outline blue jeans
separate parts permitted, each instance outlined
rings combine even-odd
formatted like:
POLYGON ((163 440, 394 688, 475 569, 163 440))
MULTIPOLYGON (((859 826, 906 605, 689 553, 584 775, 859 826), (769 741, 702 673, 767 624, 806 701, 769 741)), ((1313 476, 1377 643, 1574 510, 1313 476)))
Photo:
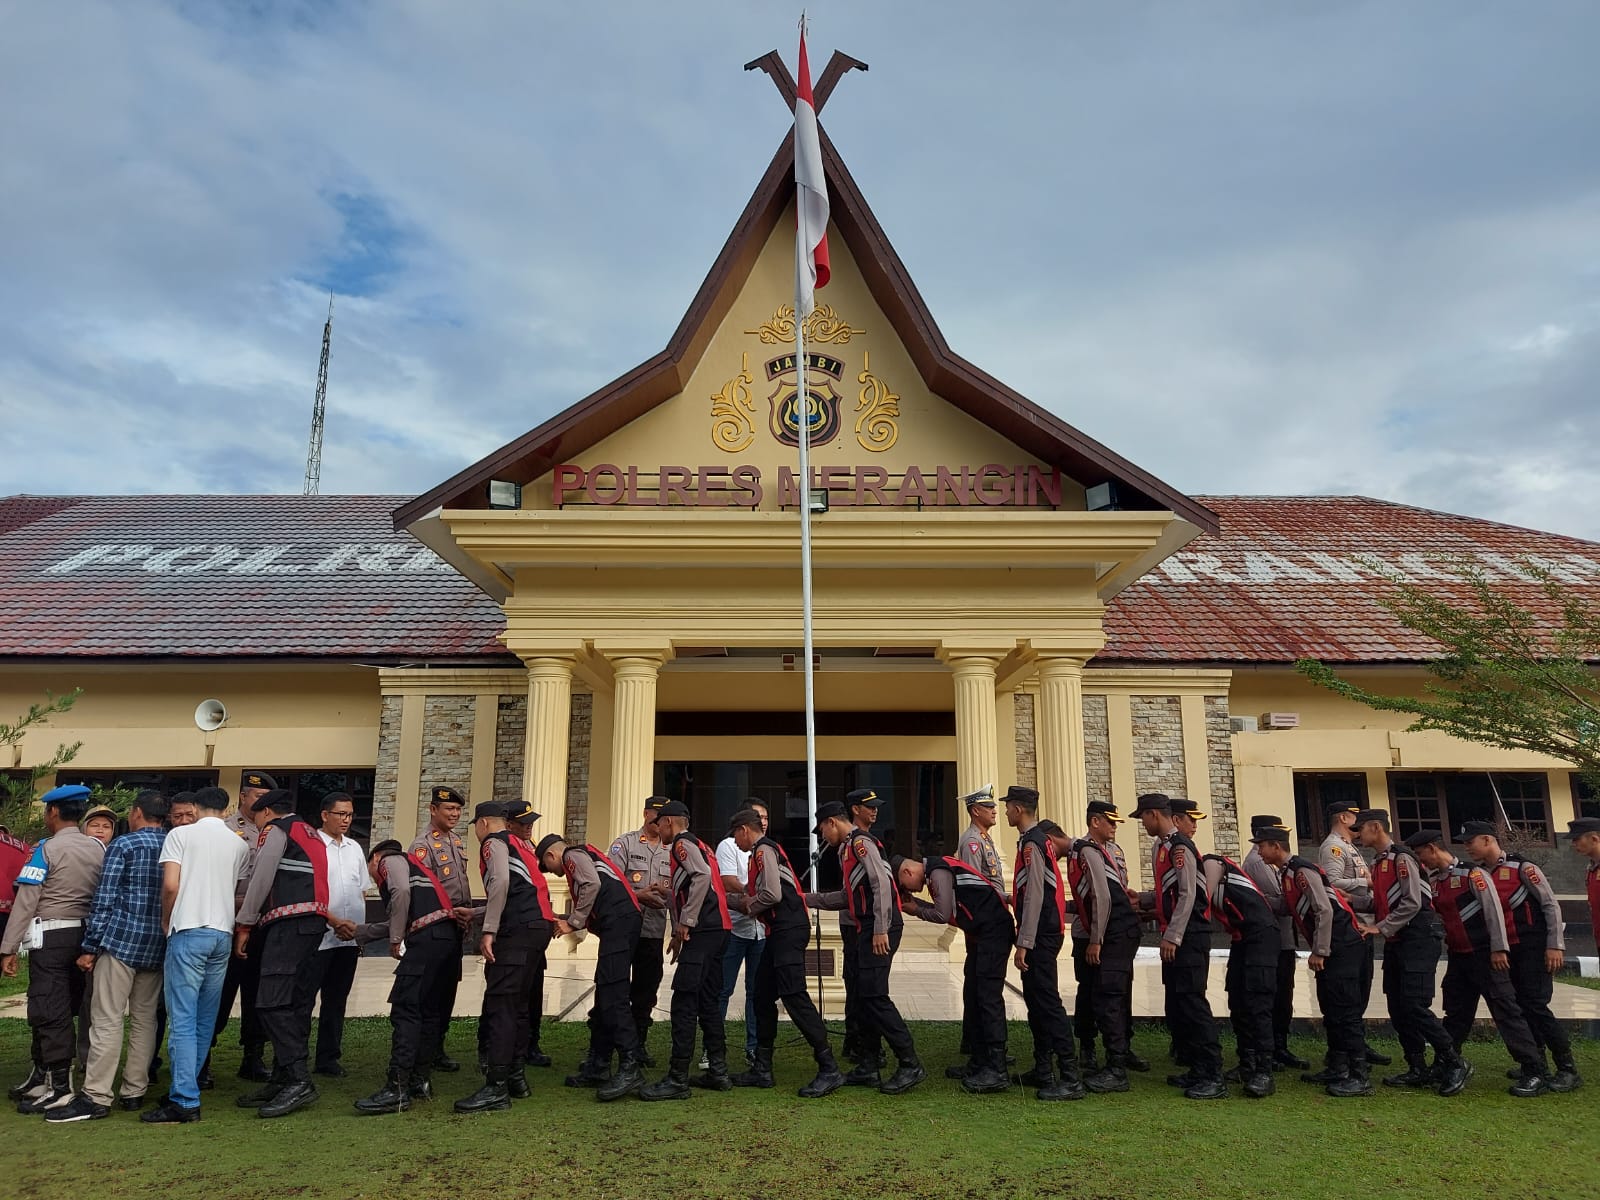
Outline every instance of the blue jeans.
POLYGON ((170 1102, 189 1110, 200 1106, 200 1093, 197 1081, 198 1069, 209 1051, 233 939, 227 933, 207 927, 176 932, 167 938, 164 983, 164 994, 168 1017, 168 1046, 171 1070, 170 1102))
POLYGON ((741 965, 745 968, 745 997, 746 1051, 752 1056, 757 1047, 755 1004, 755 978, 765 945, 765 938, 748 939, 737 936, 729 936, 723 958, 723 986, 721 996, 721 1009, 725 1020, 728 1005, 736 985, 741 965))

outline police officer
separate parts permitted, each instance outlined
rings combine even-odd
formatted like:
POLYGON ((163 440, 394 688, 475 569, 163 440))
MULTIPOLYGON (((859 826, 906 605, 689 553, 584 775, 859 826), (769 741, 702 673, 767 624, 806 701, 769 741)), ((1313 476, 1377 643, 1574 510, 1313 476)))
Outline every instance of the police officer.
POLYGON ((1384 990, 1391 1019, 1406 1059, 1409 1070, 1383 1081, 1392 1086, 1425 1086, 1436 1081, 1441 1096, 1459 1094, 1473 1074, 1473 1067, 1461 1057, 1453 1039, 1431 1008, 1444 930, 1432 908, 1432 889, 1413 850, 1392 840, 1388 812, 1380 809, 1364 809, 1356 815, 1356 832, 1363 845, 1378 853, 1371 872, 1374 921, 1363 923, 1363 933, 1386 938, 1383 966, 1384 990), (1435 1048, 1435 1064, 1431 1071, 1425 1054, 1429 1043, 1435 1048))
POLYGON ((929 857, 920 861, 896 856, 890 864, 903 897, 904 910, 925 921, 955 926, 963 932, 966 946, 962 1002, 964 1042, 970 1046, 970 1058, 960 1077, 963 1089, 973 1095, 1006 1091, 1010 1083, 1006 1067, 1006 1026, 1003 995, 1007 961, 1015 940, 1015 926, 1001 887, 961 858, 946 856, 929 857), (913 895, 927 887, 932 903, 923 901, 913 895))
POLYGON ((641 906, 641 931, 631 969, 629 999, 637 1032, 641 1064, 648 1068, 656 1065, 646 1045, 664 971, 664 942, 667 930, 670 869, 669 849, 657 833, 657 816, 670 800, 664 796, 650 796, 644 801, 641 828, 621 835, 609 847, 609 858, 624 872, 641 906))
MULTIPOLYGON (((1071 925, 1073 967, 1078 999, 1073 1016, 1073 1024, 1079 1047, 1079 1066, 1086 1079, 1098 1071, 1095 1046, 1097 1033, 1102 1033, 1098 1016, 1100 1009, 1091 999, 1099 988, 1100 962, 1090 962, 1092 893, 1079 898, 1079 884, 1084 882, 1084 868, 1080 858, 1083 849, 1094 848, 1100 851, 1101 861, 1114 866, 1116 874, 1125 882, 1127 877, 1125 859, 1115 840, 1112 814, 1117 813, 1114 805, 1098 801, 1090 803, 1089 832, 1083 839, 1063 839, 1067 842, 1068 883, 1071 891, 1073 919, 1071 925), (1095 840, 1093 834, 1096 827, 1110 832, 1103 842, 1095 840)), ((1125 1079, 1128 1051, 1124 1044, 1119 1056, 1125 1079)), ((1108 1062, 1112 1049, 1107 1041, 1108 1062)))
POLYGON ((1564 934, 1560 907, 1544 874, 1534 864, 1519 857, 1508 856, 1500 844, 1494 826, 1485 822, 1465 822, 1462 839, 1469 855, 1484 869, 1500 898, 1515 938, 1510 950, 1510 971, 1519 1004, 1539 1042, 1549 1049, 1556 1070, 1550 1081, 1550 1091, 1569 1092, 1582 1085, 1566 1030, 1549 1008, 1553 993, 1553 974, 1564 966, 1564 934))
POLYGON ((671 861, 670 890, 673 933, 668 953, 676 964, 672 987, 671 1021, 672 1035, 669 1071, 663 1079, 642 1089, 639 1098, 649 1101, 688 1098, 690 1091, 689 1071, 698 1026, 704 1041, 708 1069, 693 1081, 695 1086, 725 1091, 733 1086, 727 1070, 725 1032, 721 1003, 721 962, 732 926, 721 876, 715 868, 715 853, 688 830, 690 811, 682 802, 672 801, 659 810, 657 822, 662 839, 668 843, 671 861))
MULTIPOLYGON (((518 1034, 519 1051, 515 1067, 550 1067, 553 1061, 541 1049, 543 996, 548 962, 549 938, 544 938, 533 956, 530 1004, 518 1034)), ((527 850, 532 853, 531 832, 539 816, 528 800, 505 801, 507 833, 526 844, 527 850)), ((545 890, 545 908, 549 909, 548 889, 542 877, 542 871, 534 870, 536 887, 545 890)), ((514 1070, 509 1085, 514 1099, 518 1097, 520 1070, 514 1070)), ((487 1049, 486 1034, 480 1029, 480 1059, 487 1049)), ((548 926, 555 916, 552 910, 545 913, 544 925, 548 926)), ((539 939, 539 932, 536 928, 536 943, 539 939)))
POLYGON ((1372 1095, 1363 1031, 1364 1007, 1360 997, 1360 960, 1364 952, 1357 918, 1345 894, 1336 889, 1318 863, 1290 852, 1290 831, 1280 824, 1259 828, 1251 840, 1268 866, 1278 871, 1283 897, 1299 932, 1310 948, 1309 966, 1314 973, 1327 1044, 1327 1064, 1322 1072, 1301 1074, 1301 1081, 1322 1084, 1330 1095, 1345 1098, 1372 1095))
POLYGON ((964 863, 994 884, 1004 897, 1006 892, 1003 868, 990 831, 997 822, 998 812, 992 783, 964 797, 962 801, 969 816, 969 825, 961 836, 957 856, 964 863))
POLYGON ((885 1094, 901 1094, 926 1079, 926 1073, 917 1056, 912 1036, 892 999, 889 986, 893 958, 902 938, 903 920, 897 888, 875 838, 848 815, 867 809, 875 813, 880 800, 871 788, 851 791, 843 804, 830 801, 818 807, 815 832, 838 851, 844 887, 836 892, 806 894, 806 904, 832 910, 849 909, 857 928, 855 973, 861 1023, 862 1057, 845 1081, 853 1086, 876 1086, 885 1094), (881 1080, 877 1064, 882 1043, 887 1042, 897 1059, 897 1071, 887 1080, 881 1080))
POLYGON ((1201 856, 1206 888, 1216 917, 1231 939, 1225 983, 1239 1060, 1236 1077, 1243 1085, 1246 1096, 1262 1099, 1276 1091, 1272 1075, 1273 1032, 1272 1015, 1276 994, 1280 937, 1277 918, 1264 895, 1239 864, 1227 856, 1213 853, 1201 856))
MULTIPOLYGON (((886 1064, 881 1039, 873 1042, 873 1053, 870 1063, 866 1057, 867 1038, 858 988, 857 969, 862 957, 858 947, 859 929, 855 916, 847 905, 840 908, 838 914, 842 960, 841 976, 844 992, 845 1035, 842 1053, 857 1066, 865 1068, 860 1079, 866 1080, 868 1073, 878 1073, 886 1064)), ((871 833, 883 801, 870 789, 858 789, 849 793, 844 803, 847 819, 853 827, 867 833, 872 839, 879 857, 886 858, 887 852, 881 840, 871 833)), ((848 838, 833 848, 833 865, 842 888, 844 879, 843 860, 848 842, 848 838)), ((818 887, 823 881, 819 872, 818 887)))
MULTIPOLYGON (((265 1083, 273 1076, 263 1060, 267 1038, 257 1015, 257 994, 260 972, 259 947, 242 958, 230 954, 212 1040, 214 1048, 232 1012, 236 998, 240 1007, 241 1062, 237 1072, 238 1078, 265 1083)), ((245 842, 250 850, 245 871, 236 887, 236 902, 242 903, 262 836, 253 816, 253 805, 269 791, 278 788, 275 779, 263 770, 245 770, 241 775, 237 807, 224 820, 224 824, 245 842)), ((210 1077, 210 1055, 199 1071, 202 1081, 210 1077)))
POLYGON ((763 921, 767 943, 757 967, 755 984, 756 1050, 751 1069, 731 1077, 735 1087, 775 1087, 772 1065, 777 1029, 777 1005, 780 1000, 811 1049, 818 1068, 813 1080, 797 1092, 803 1098, 821 1098, 843 1086, 845 1080, 832 1053, 824 1023, 806 988, 804 953, 811 932, 797 874, 780 843, 766 835, 764 814, 752 807, 738 811, 731 821, 732 835, 740 852, 750 854, 745 891, 727 896, 730 907, 763 921))
POLYGON ((1020 834, 1013 876, 1017 930, 1014 962, 1022 977, 1022 991, 1033 1043, 1034 1067, 1020 1076, 1023 1084, 1036 1087, 1039 1100, 1077 1100, 1087 1095, 1078 1074, 1071 1026, 1060 998, 1057 961, 1066 936, 1066 891, 1055 853, 1038 818, 1038 791, 1013 784, 1004 797, 1006 820, 1020 834))
POLYGON ((488 1029, 483 1087, 454 1103, 455 1112, 473 1113, 509 1109, 512 1097, 525 1098, 531 1091, 517 1059, 526 1052, 528 1020, 536 964, 548 945, 555 918, 535 851, 527 843, 508 832, 506 817, 512 806, 491 801, 478 804, 474 811, 474 830, 478 839, 486 899, 479 949, 484 961, 485 982, 482 1018, 488 1029))
POLYGON ((235 955, 242 958, 255 940, 260 973, 257 996, 257 1014, 274 1050, 273 1078, 260 1090, 237 1098, 240 1107, 255 1107, 262 1118, 282 1117, 316 1102, 320 1095, 309 1077, 308 1061, 313 1005, 313 959, 329 927, 345 941, 355 937, 355 924, 332 917, 327 908, 328 874, 326 846, 315 829, 297 815, 294 792, 280 788, 267 791, 250 808, 262 836, 248 887, 236 918, 235 955))
POLYGON ((391 1051, 385 1085, 372 1095, 353 1102, 357 1110, 366 1116, 408 1111, 413 1100, 432 1098, 430 1069, 443 1040, 444 1032, 436 1007, 424 1012, 423 998, 438 993, 445 978, 457 969, 460 957, 459 936, 448 894, 432 868, 391 839, 374 845, 368 859, 369 874, 376 881, 387 912, 387 920, 363 926, 357 935, 361 942, 381 940, 387 944, 390 957, 398 960, 390 993, 391 1051))
MULTIPOLYGON (((1272 1061, 1274 1069, 1289 1067, 1299 1070, 1308 1070, 1310 1063, 1291 1052, 1288 1041, 1293 1013, 1294 978, 1297 962, 1295 928, 1292 916, 1283 900, 1278 873, 1263 861, 1258 847, 1253 844, 1241 865, 1266 900, 1278 920, 1280 941, 1273 1012, 1273 1030, 1274 1046, 1272 1061)), ((1288 829, 1281 818, 1275 815, 1262 814, 1251 818, 1252 838, 1264 828, 1288 829)))
POLYGON ((594 1009, 597 1026, 591 1031, 590 1060, 608 1061, 613 1048, 619 1055, 619 1069, 614 1077, 593 1071, 598 1100, 610 1102, 640 1089, 643 1082, 636 1031, 628 1001, 629 969, 635 955, 640 926, 640 906, 624 873, 607 855, 592 846, 569 846, 561 835, 549 834, 537 844, 539 864, 547 874, 564 873, 569 889, 569 912, 554 923, 557 936, 588 928, 598 935, 600 942, 594 977, 594 1009))
POLYGON ((32 1032, 32 1071, 24 1082, 10 1090, 20 1113, 40 1113, 70 1102, 74 1095, 71 1070, 76 1046, 73 1022, 83 1009, 84 973, 76 966, 85 922, 90 914, 103 863, 104 845, 79 829, 90 788, 68 784, 48 791, 42 799, 47 837, 38 843, 16 879, 15 897, 0 945, 0 974, 11 978, 17 974, 18 952, 25 939, 29 946, 29 975, 27 991, 27 1020, 32 1032))
POLYGON ((1591 918, 1591 928, 1597 951, 1600 951, 1600 818, 1581 817, 1569 822, 1568 836, 1575 852, 1588 860, 1586 871, 1586 890, 1591 918))
MULTIPOLYGON (((1360 916, 1373 912, 1371 876, 1366 861, 1357 847, 1354 826, 1360 807, 1353 802, 1336 802, 1327 809, 1329 833, 1319 847, 1318 862, 1330 881, 1349 899, 1352 910, 1360 916)), ((1363 1009, 1369 1004, 1374 972, 1375 941, 1368 939, 1363 942, 1364 959, 1362 963, 1360 984, 1363 1009)), ((1393 1059, 1364 1043, 1367 1062, 1371 1065, 1389 1066, 1393 1059)))
POLYGON ((1531 1098, 1550 1091, 1544 1072, 1543 1055, 1520 1008, 1510 976, 1508 926, 1497 893, 1483 869, 1459 862, 1445 847, 1441 830, 1422 830, 1404 839, 1430 873, 1435 909, 1444 926, 1448 965, 1442 985, 1445 1026, 1460 1052, 1476 1018, 1479 999, 1483 997, 1508 1050, 1519 1064, 1516 1081, 1509 1090, 1514 1097, 1531 1098))
POLYGON ((1106 1047, 1106 1066, 1083 1079, 1087 1090, 1099 1093, 1128 1091, 1127 1071, 1131 1063, 1131 994, 1134 962, 1140 937, 1140 920, 1128 887, 1126 860, 1115 841, 1116 825, 1123 820, 1114 803, 1091 800, 1086 811, 1086 836, 1073 842, 1068 857, 1068 880, 1074 899, 1074 929, 1081 920, 1084 930, 1082 951, 1085 973, 1078 992, 1076 1007, 1078 1017, 1087 1010, 1106 1047))
MULTIPOLYGON (((413 841, 408 850, 411 855, 429 864, 450 898, 458 929, 463 932, 470 927, 478 912, 473 902, 464 840, 455 831, 467 801, 452 787, 435 785, 429 789, 429 827, 413 841)), ((461 971, 460 954, 452 976, 440 977, 435 993, 424 998, 432 1021, 442 1016, 446 1031, 454 1009, 461 971)), ((459 1072, 461 1065, 442 1046, 431 1068, 450 1073, 459 1072)))
POLYGON ((1184 1096, 1200 1101, 1227 1097, 1215 1022, 1206 994, 1212 921, 1209 899, 1201 873, 1197 848, 1189 837, 1179 831, 1172 814, 1172 800, 1161 792, 1140 795, 1133 815, 1140 819, 1147 833, 1158 840, 1153 860, 1154 890, 1140 894, 1141 908, 1153 913, 1162 932, 1160 946, 1166 1002, 1166 1017, 1185 1072, 1168 1076, 1168 1084, 1184 1089, 1184 1096))

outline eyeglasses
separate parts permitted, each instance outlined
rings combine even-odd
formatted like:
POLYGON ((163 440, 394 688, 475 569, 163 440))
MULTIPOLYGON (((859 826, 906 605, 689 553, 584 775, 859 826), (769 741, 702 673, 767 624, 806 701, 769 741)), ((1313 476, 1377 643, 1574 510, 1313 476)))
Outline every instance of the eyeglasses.
POLYGON ((330 810, 324 814, 325 818, 334 818, 346 820, 352 820, 354 815, 353 811, 347 811, 330 810))

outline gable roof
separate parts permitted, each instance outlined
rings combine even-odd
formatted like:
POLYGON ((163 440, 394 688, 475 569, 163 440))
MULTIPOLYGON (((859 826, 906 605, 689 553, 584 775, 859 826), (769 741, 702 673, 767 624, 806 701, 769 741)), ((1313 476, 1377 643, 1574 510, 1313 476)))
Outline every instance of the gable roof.
MULTIPOLYGON (((819 132, 831 203, 831 227, 844 238, 868 286, 931 391, 1033 455, 1087 486, 1114 480, 1122 508, 1172 511, 1202 530, 1217 530, 1215 514, 984 372, 950 349, 910 276, 825 131, 819 132)), ((793 196, 793 130, 784 138, 664 351, 395 511, 394 528, 402 530, 438 508, 484 507, 491 478, 528 482, 577 455, 682 391, 793 196)), ((863 65, 836 53, 818 89, 821 100, 850 65, 863 65)), ((783 71, 779 88, 792 105, 793 87, 783 71)), ((773 72, 772 55, 751 64, 773 72)))
POLYGON ((1283 664, 1305 657, 1347 664, 1421 662, 1436 656, 1439 646, 1403 625, 1378 601, 1393 590, 1383 577, 1385 568, 1424 583, 1439 596, 1464 602, 1471 591, 1451 573, 1450 560, 1469 560, 1497 581, 1497 587, 1554 626, 1561 614, 1539 584, 1520 575, 1517 559, 1537 560, 1572 593, 1600 607, 1600 543, 1358 496, 1272 497, 1212 496, 1200 498, 1221 517, 1222 531, 1202 535, 1116 596, 1105 613, 1107 644, 1095 662, 1283 664))

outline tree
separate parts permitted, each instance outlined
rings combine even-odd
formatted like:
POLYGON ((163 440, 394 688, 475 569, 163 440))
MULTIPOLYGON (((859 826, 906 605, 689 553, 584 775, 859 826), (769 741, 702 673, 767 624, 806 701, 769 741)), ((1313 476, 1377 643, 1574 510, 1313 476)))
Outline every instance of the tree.
MULTIPOLYGON (((18 836, 31 837, 42 828, 41 816, 36 803, 37 785, 41 779, 54 773, 73 759, 83 744, 79 742, 69 745, 59 743, 49 761, 0 777, 0 822, 18 836)), ((29 730, 47 724, 51 717, 69 712, 83 691, 76 688, 60 696, 48 693, 45 703, 35 703, 13 724, 0 724, 0 747, 14 752, 29 730)))
POLYGON ((1380 711, 1404 713, 1416 718, 1408 730, 1436 730, 1470 741, 1549 756, 1571 763, 1591 786, 1600 791, 1600 678, 1594 667, 1600 660, 1600 606, 1571 590, 1538 562, 1518 562, 1529 584, 1507 589, 1470 561, 1453 563, 1466 595, 1462 601, 1391 574, 1395 591, 1379 601, 1406 627, 1438 643, 1441 653, 1426 664, 1432 679, 1420 697, 1375 695, 1317 660, 1301 659, 1296 668, 1310 679, 1344 697, 1380 711))

